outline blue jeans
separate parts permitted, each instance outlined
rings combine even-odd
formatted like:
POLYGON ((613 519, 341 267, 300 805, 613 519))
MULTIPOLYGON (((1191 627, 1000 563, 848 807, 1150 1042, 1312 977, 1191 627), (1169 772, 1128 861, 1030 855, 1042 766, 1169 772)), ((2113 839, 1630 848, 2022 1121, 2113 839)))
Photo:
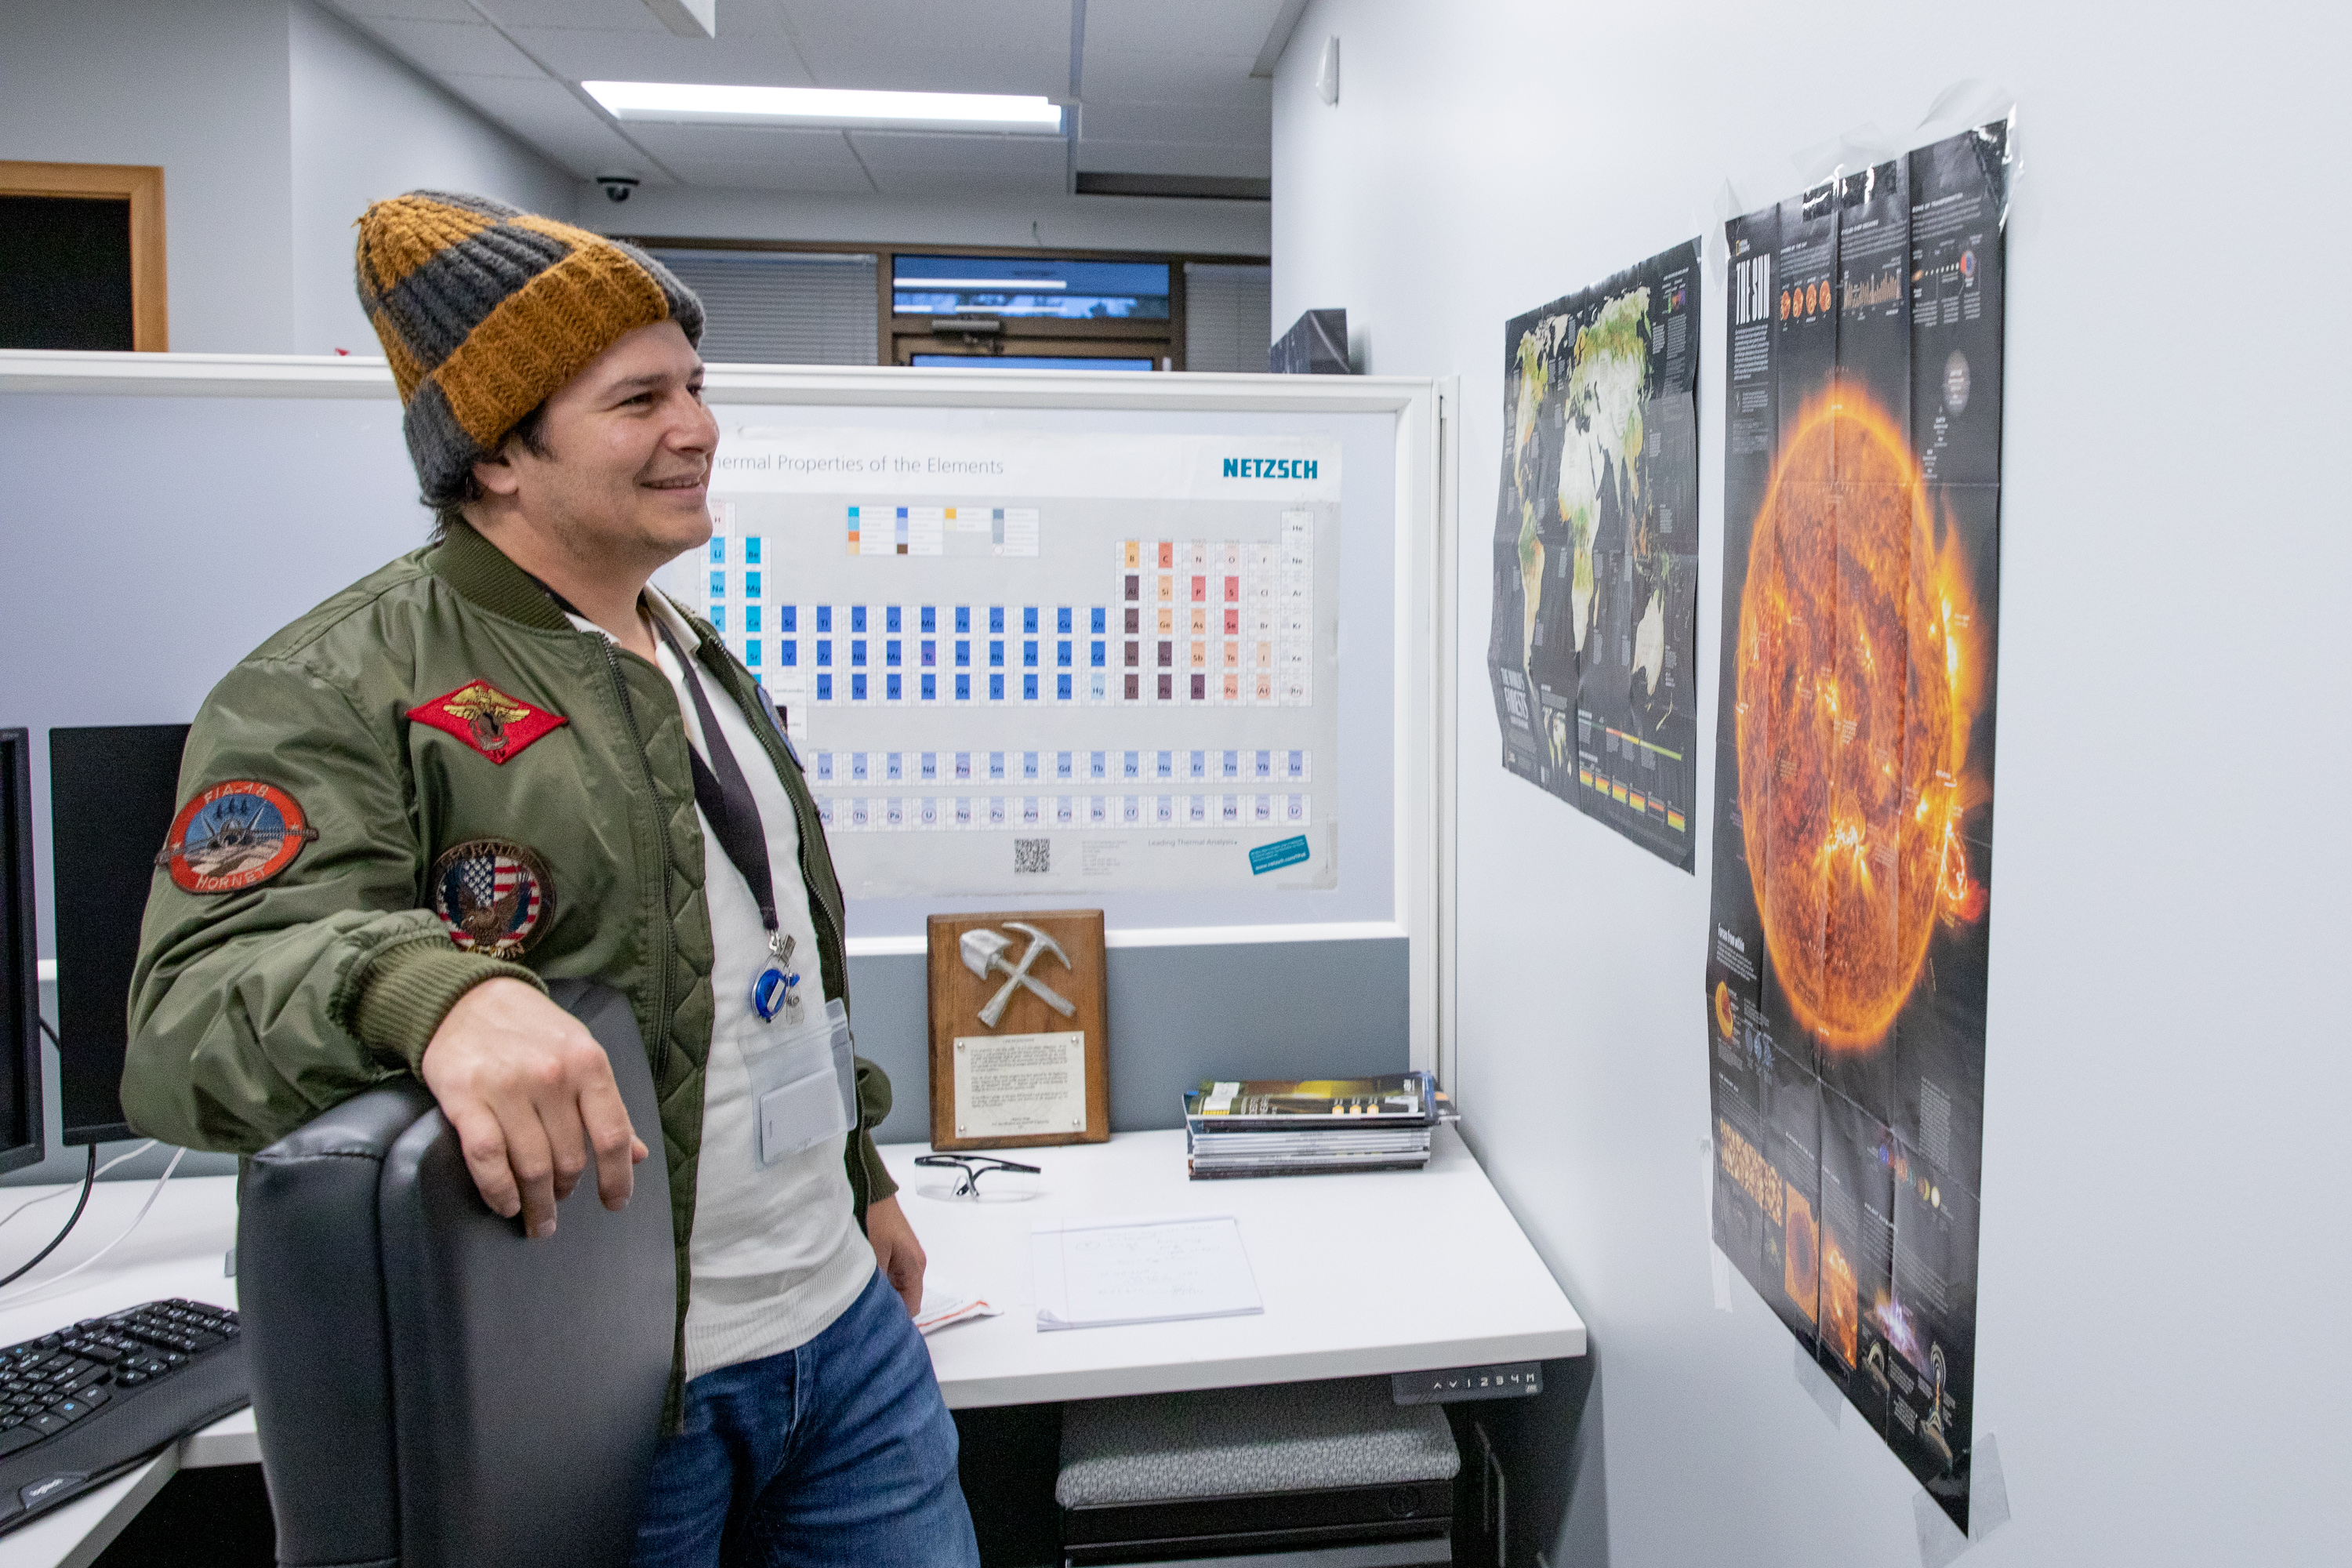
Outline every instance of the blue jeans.
POLYGON ((878 1269, 855 1303, 813 1341, 790 1352, 708 1373, 686 1385, 683 1431, 663 1439, 646 1490, 634 1556, 636 1568, 810 1568, 887 1564, 896 1568, 979 1568, 973 1528, 957 1476, 958 1436, 935 1380, 926 1346, 895 1292, 878 1269))

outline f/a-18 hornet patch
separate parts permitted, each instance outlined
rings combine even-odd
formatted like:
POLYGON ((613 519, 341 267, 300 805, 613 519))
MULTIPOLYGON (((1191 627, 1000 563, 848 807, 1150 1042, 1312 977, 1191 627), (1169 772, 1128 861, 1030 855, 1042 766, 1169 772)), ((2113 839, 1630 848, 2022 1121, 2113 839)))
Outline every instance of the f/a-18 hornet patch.
POLYGON ((538 740, 568 722, 566 719, 505 694, 485 680, 475 679, 446 694, 412 709, 404 715, 408 720, 425 723, 458 738, 494 763, 501 764, 520 753, 538 740))
POLYGON ((319 837, 292 796, 273 785, 252 780, 232 780, 207 786, 178 811, 154 864, 168 870, 174 884, 185 891, 201 894, 226 893, 252 887, 278 875, 292 862, 305 843, 319 837))
POLYGON ((457 948, 497 958, 512 958, 527 951, 542 933, 554 910, 554 889, 544 860, 527 847, 499 838, 480 838, 452 846, 436 859, 427 880, 433 909, 445 923, 457 948))

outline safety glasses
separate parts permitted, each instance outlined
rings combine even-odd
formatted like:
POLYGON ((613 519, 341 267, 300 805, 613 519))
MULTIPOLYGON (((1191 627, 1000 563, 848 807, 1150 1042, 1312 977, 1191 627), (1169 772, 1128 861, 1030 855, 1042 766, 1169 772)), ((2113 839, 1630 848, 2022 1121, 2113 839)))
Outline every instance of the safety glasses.
POLYGON ((914 1162, 918 1166, 957 1169, 961 1174, 951 1195, 958 1197, 978 1197, 978 1179, 997 1170, 1038 1174, 1039 1167, 980 1155, 935 1153, 917 1156, 914 1162))

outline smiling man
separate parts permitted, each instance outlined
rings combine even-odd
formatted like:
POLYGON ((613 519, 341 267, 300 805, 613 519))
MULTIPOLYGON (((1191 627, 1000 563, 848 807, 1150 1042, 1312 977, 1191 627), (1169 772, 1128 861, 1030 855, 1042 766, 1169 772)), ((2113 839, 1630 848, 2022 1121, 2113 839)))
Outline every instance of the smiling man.
POLYGON ((641 1564, 973 1564, 978 1555, 956 1473, 956 1435, 911 1320, 925 1262, 868 1135, 888 1109, 888 1083, 867 1063, 836 1066, 832 1014, 847 1016, 843 902, 814 804, 772 707, 710 628, 646 585, 660 564, 708 540, 707 487, 719 431, 701 397, 700 302, 659 265, 632 247, 475 197, 419 192, 373 205, 359 222, 358 287, 393 366, 424 498, 439 516, 434 542, 340 594, 262 645, 215 688, 196 719, 181 769, 184 801, 260 795, 286 819, 278 851, 232 876, 182 875, 183 849, 169 846, 146 910, 122 1101, 140 1131, 187 1146, 251 1152, 391 1074, 416 1074, 447 1114, 485 1203, 541 1236, 589 1167, 607 1207, 628 1201, 635 1164, 657 1142, 667 1163, 679 1268, 673 1386, 635 1548, 641 1564), (544 994, 549 978, 599 979, 628 994, 648 1047, 661 1127, 632 1128, 602 1048, 544 994))

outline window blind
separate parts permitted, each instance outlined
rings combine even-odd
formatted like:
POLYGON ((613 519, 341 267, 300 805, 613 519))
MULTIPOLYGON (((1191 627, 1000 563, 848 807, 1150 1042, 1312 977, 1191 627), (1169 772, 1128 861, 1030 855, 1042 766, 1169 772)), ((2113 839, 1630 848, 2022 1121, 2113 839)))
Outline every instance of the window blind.
POLYGON ((877 363, 878 329, 876 260, 873 255, 662 249, 652 253, 702 299, 707 321, 699 350, 707 363, 872 365, 877 363))
POLYGON ((1265 372, 1271 338, 1270 266, 1186 263, 1186 368, 1191 371, 1265 372))

